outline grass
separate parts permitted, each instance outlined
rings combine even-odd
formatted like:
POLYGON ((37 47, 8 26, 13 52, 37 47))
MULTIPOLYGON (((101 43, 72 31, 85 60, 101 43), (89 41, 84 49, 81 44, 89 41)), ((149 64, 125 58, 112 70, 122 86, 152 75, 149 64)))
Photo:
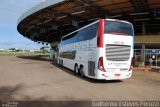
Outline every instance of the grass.
POLYGON ((46 54, 41 53, 27 52, 0 52, 0 56, 35 56, 39 55, 43 56, 44 55, 45 56, 50 54, 48 53, 44 53, 46 54))

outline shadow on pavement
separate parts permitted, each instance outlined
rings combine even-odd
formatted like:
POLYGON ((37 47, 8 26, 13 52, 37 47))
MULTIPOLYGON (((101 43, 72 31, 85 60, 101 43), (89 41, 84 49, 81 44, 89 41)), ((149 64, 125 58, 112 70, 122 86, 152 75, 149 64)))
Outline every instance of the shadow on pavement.
MULTIPOLYGON (((22 84, 18 84, 20 85, 10 86, 6 86, 0 87, 0 107, 2 106, 3 107, 90 107, 92 106, 92 102, 90 101, 85 100, 87 101, 48 101, 46 100, 47 96, 46 96, 39 98, 36 99, 31 96, 22 95, 18 92, 21 90, 25 88, 22 84), (18 95, 18 94, 21 95, 17 98, 21 100, 19 101, 16 100, 18 99, 14 97, 18 95)), ((73 98, 69 98, 67 99, 71 99, 73 98)))
POLYGON ((0 100, 3 101, 16 101, 16 100, 15 96, 19 95, 21 95, 17 97, 22 99, 20 100, 27 101, 35 101, 33 100, 40 101, 44 101, 45 99, 45 97, 44 97, 37 99, 33 99, 33 98, 29 96, 23 95, 20 94, 19 91, 24 89, 25 88, 23 84, 17 84, 19 85, 9 86, 4 86, 0 87, 0 100))
POLYGON ((35 56, 17 56, 17 58, 25 59, 32 60, 45 61, 50 61, 50 60, 43 57, 39 55, 35 56))
POLYGON ((76 74, 71 70, 65 67, 63 67, 58 64, 57 63, 47 59, 43 58, 40 56, 16 56, 19 58, 31 60, 46 61, 51 61, 49 62, 58 68, 69 74, 77 77, 83 80, 93 83, 115 83, 124 82, 120 80, 107 80, 109 81, 105 80, 98 80, 85 77, 82 77, 78 75, 74 75, 76 74))
POLYGON ((13 95, 23 86, 21 85, 17 85, 15 86, 6 86, 0 87, 0 99, 3 100, 13 100, 13 95))
POLYGON ((74 73, 75 72, 65 67, 61 66, 55 62, 51 61, 50 60, 51 64, 52 64, 56 67, 67 73, 71 75, 76 76, 76 77, 89 82, 94 83, 115 83, 124 82, 120 80, 98 80, 86 77, 82 77, 79 75, 77 75, 74 73))

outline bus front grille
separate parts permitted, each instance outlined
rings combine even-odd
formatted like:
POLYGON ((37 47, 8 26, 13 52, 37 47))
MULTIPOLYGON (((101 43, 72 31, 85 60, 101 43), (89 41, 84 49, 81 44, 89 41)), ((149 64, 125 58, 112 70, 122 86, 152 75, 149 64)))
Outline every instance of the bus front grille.
POLYGON ((130 54, 131 46, 127 45, 121 45, 107 44, 106 47, 106 56, 107 60, 114 61, 128 61, 130 57, 130 54))

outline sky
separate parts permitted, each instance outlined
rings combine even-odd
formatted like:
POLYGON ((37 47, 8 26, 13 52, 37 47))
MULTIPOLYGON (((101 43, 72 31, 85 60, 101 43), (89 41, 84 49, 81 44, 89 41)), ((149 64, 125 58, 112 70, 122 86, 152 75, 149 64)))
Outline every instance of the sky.
POLYGON ((0 49, 18 48, 21 49, 38 49, 44 45, 40 44, 39 44, 32 41, 31 40, 24 37, 17 31, 17 22, 20 16, 25 12, 37 4, 46 0, 0 0, 0 49))

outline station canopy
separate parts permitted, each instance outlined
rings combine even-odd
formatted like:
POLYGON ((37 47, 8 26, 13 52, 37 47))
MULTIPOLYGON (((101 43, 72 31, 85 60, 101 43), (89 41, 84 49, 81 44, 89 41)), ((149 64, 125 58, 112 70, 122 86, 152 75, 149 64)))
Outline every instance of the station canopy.
POLYGON ((97 20, 100 18, 109 18, 126 20, 132 23, 133 23, 135 29, 135 33, 139 33, 142 31, 142 27, 144 22, 147 23, 149 28, 154 31, 155 30, 159 30, 160 32, 160 0, 66 0, 53 4, 52 4, 29 15, 19 22, 17 28, 20 33, 24 36, 32 40, 37 42, 38 41, 51 43, 54 42, 59 41, 61 37, 75 30, 80 28, 85 25, 97 20))

